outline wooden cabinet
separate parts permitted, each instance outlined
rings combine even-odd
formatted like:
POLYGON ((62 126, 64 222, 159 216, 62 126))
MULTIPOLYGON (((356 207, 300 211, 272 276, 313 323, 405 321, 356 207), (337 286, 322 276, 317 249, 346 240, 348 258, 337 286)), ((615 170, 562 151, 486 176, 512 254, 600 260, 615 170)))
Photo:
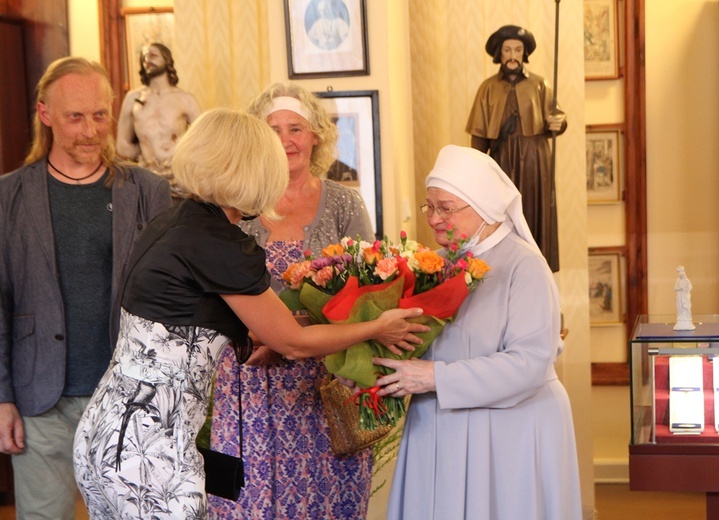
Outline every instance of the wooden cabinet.
POLYGON ((719 315, 694 316, 695 329, 690 331, 673 331, 676 316, 657 316, 639 315, 630 340, 631 440, 629 447, 629 487, 633 491, 702 492, 706 495, 706 520, 719 520, 719 431, 715 417, 719 410, 719 381, 715 374, 719 375, 719 344, 719 315), (672 361, 691 361, 690 371, 682 365, 674 365, 673 377, 683 376, 679 382, 670 375, 672 361), (677 410, 683 415, 690 411, 690 417, 678 417, 672 414, 677 410), (671 400, 674 392, 681 401, 671 400))
POLYGON ((8 172, 20 167, 27 152, 30 141, 30 107, 28 101, 25 58, 23 39, 23 23, 19 20, 0 16, 0 80, 0 174, 8 172))

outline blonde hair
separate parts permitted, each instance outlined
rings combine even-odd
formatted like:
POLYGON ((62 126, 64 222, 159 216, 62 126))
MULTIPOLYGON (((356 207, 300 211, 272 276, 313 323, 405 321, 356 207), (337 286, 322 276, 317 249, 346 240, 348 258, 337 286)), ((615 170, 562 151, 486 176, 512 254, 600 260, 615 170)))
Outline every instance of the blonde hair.
POLYGON ((292 83, 275 83, 264 90, 249 106, 248 112, 258 117, 262 117, 277 97, 292 97, 298 99, 310 115, 308 122, 309 128, 317 137, 318 143, 313 148, 310 159, 310 170, 313 175, 318 177, 326 174, 330 167, 335 162, 336 146, 338 135, 337 128, 317 97, 299 85, 292 83))
POLYGON ((274 206, 286 189, 289 179, 287 158, 279 139, 268 125, 256 117, 240 111, 226 108, 215 108, 202 114, 179 140, 172 159, 172 170, 178 186, 194 198, 223 207, 233 208, 245 215, 264 215, 271 218, 275 216, 274 206))
MULTIPOLYGON (((112 101, 114 94, 106 71, 101 64, 79 57, 65 57, 52 62, 39 81, 36 90, 37 98, 35 103, 46 102, 48 90, 56 81, 69 74, 76 74, 88 76, 96 73, 101 76, 112 101)), ((48 155, 53 145, 53 139, 52 128, 42 123, 36 110, 33 120, 33 141, 29 152, 25 159, 24 164, 30 164, 38 161, 48 155)), ((111 132, 109 132, 101 154, 101 158, 106 166, 110 166, 116 158, 115 143, 111 132)))

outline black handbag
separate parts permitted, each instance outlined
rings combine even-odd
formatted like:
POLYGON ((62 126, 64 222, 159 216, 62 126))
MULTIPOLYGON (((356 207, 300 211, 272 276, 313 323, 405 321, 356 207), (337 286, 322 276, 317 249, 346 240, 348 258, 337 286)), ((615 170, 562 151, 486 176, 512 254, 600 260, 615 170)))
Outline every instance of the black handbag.
MULTIPOLYGON (((241 456, 237 457, 212 450, 208 448, 196 446, 204 460, 205 476, 205 489, 206 493, 237 502, 241 489, 245 485, 243 461, 241 456)), ((252 340, 248 337, 246 346, 242 347, 235 342, 232 343, 238 363, 244 363, 252 350, 252 340)), ((238 394, 239 420, 239 434, 240 456, 242 453, 242 417, 241 394, 238 394)))
POLYGON ((229 500, 236 501, 239 497, 241 488, 244 487, 244 471, 242 458, 229 455, 198 446, 198 450, 204 458, 204 464, 206 477, 205 482, 205 490, 208 494, 212 494, 229 500))

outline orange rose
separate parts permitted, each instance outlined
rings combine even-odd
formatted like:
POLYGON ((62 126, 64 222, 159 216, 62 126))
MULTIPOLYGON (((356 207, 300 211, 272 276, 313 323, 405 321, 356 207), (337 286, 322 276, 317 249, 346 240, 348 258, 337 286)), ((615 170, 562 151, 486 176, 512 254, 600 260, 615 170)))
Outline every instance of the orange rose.
POLYGON ((433 274, 441 271, 444 264, 444 259, 438 255, 435 251, 423 251, 415 254, 414 256, 417 261, 419 271, 428 274, 433 274))
POLYGON ((370 265, 374 265, 383 258, 382 252, 378 248, 371 247, 363 249, 363 253, 363 257, 365 262, 370 265))
POLYGON ((332 244, 322 249, 321 253, 323 257, 329 257, 338 256, 344 254, 344 249, 341 244, 332 244))
POLYGON ((482 259, 471 257, 473 258, 468 258, 468 265, 467 272, 475 279, 480 279, 491 269, 482 259))

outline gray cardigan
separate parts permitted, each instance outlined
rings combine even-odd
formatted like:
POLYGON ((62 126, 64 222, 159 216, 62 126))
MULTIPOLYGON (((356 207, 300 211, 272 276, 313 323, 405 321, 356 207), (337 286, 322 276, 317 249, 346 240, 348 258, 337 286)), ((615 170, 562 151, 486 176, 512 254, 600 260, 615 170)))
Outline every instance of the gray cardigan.
MULTIPOLYGON (((313 220, 304 230, 303 250, 311 250, 315 256, 319 256, 322 248, 330 244, 339 242, 341 238, 348 236, 354 238, 358 235, 363 239, 369 241, 375 240, 367 208, 361 196, 357 191, 330 180, 322 180, 322 189, 318 209, 313 220)), ((240 221, 239 226, 249 235, 254 235, 259 245, 264 248, 269 236, 269 230, 263 226, 259 218, 249 221, 240 221)), ((276 291, 282 289, 273 277, 272 286, 276 291)))
MULTIPOLYGON (((60 397, 64 386, 66 353, 64 308, 55 258, 54 241, 49 205, 46 163, 42 160, 0 177, 0 402, 14 402, 23 416, 35 416, 53 407, 60 397)), ((112 290, 111 341, 113 346, 118 334, 121 284, 134 242, 145 227, 158 213, 171 206, 170 188, 167 181, 145 169, 130 167, 121 169, 112 186, 113 269, 112 290)))

